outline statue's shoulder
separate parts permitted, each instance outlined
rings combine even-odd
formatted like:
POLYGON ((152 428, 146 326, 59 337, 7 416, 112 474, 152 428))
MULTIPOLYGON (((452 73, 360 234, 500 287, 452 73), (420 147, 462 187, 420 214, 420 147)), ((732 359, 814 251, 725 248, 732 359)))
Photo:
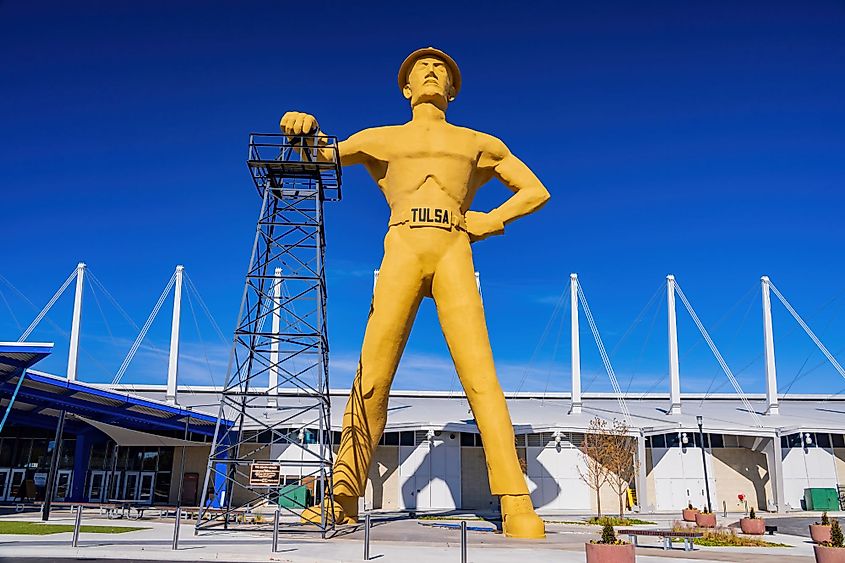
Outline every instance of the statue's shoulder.
POLYGON ((352 135, 347 139, 347 143, 356 145, 362 148, 382 143, 391 139, 396 135, 401 126, 395 125, 389 125, 387 126, 380 126, 364 129, 352 135))
POLYGON ((463 127, 461 128, 473 135, 478 151, 484 156, 489 156, 501 158, 509 152, 505 143, 495 136, 488 133, 463 127))

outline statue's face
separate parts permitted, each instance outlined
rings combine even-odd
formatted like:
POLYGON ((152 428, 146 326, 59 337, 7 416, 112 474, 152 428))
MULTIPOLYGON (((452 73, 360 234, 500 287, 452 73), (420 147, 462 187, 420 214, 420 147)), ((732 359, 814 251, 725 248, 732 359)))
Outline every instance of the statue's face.
POLYGON ((444 109, 455 95, 451 77, 447 66, 441 59, 434 57, 423 57, 416 61, 408 74, 408 83, 403 90, 404 96, 410 100, 412 107, 422 102, 428 102, 444 109))

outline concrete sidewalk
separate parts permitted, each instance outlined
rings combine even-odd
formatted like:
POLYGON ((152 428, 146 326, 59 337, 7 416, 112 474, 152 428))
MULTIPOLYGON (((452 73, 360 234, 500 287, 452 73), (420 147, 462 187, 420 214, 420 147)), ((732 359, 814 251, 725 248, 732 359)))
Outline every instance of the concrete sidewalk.
MULTIPOLYGON (((192 521, 181 524, 179 551, 171 550, 174 521, 133 521, 86 518, 84 525, 142 526, 148 529, 120 534, 81 534, 79 548, 71 548, 71 533, 65 533, 42 536, 0 536, 0 561, 25 557, 49 560, 60 558, 172 561, 217 561, 256 562, 277 561, 310 562, 363 561, 363 533, 361 527, 345 527, 327 541, 310 532, 285 533, 280 536, 279 552, 271 554, 271 533, 259 531, 205 531, 195 537, 192 521)), ((547 539, 538 541, 509 539, 491 532, 468 532, 468 558, 470 562, 510 563, 516 561, 585 562, 584 543, 598 536, 598 527, 549 523, 547 539)), ((413 520, 380 520, 374 517, 370 551, 371 559, 381 562, 422 563, 460 562, 460 532, 456 530, 424 526, 413 520)), ((637 559, 641 563, 691 562, 696 561, 807 563, 813 560, 812 546, 803 537, 779 535, 769 539, 792 546, 787 548, 700 548, 691 553, 678 549, 663 552, 657 539, 641 542, 637 559)), ((67 512, 50 519, 52 523, 72 524, 72 519, 67 512)), ((4 517, 4 520, 37 520, 36 516, 22 517, 4 517)), ((468 522, 469 525, 490 525, 482 522, 468 522)))

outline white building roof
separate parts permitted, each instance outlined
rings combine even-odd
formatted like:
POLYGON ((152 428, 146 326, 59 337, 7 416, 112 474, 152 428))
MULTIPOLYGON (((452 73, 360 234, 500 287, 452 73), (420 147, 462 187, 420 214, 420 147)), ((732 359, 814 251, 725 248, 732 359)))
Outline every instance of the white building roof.
MULTIPOLYGON (((780 415, 765 415, 766 405, 764 395, 748 395, 749 400, 757 415, 756 419, 746 410, 742 401, 734 395, 722 394, 714 395, 692 394, 682 395, 682 415, 668 415, 669 394, 648 394, 644 396, 630 397, 624 400, 631 415, 630 427, 647 435, 678 431, 698 431, 696 416, 702 415, 704 432, 757 436, 768 436, 798 432, 818 432, 845 433, 845 397, 818 395, 795 395, 780 399, 780 415)), ((615 394, 584 394, 582 414, 569 414, 570 400, 567 393, 506 393, 508 406, 517 434, 562 431, 584 431, 593 417, 624 420, 615 394)), ((386 430, 441 430, 471 432, 477 431, 467 400, 461 392, 391 391, 386 430)), ((216 415, 219 409, 219 388, 194 386, 179 388, 178 400, 180 405, 203 413, 216 415)), ((309 399, 292 393, 282 392, 278 399, 279 409, 268 412, 268 420, 280 420, 292 412, 309 404, 309 399)), ((333 389, 331 393, 331 417, 333 430, 340 430, 349 390, 333 389)), ((122 385, 117 388, 150 398, 164 400, 164 385, 122 385)), ((290 420, 292 425, 314 419, 314 412, 290 420)))

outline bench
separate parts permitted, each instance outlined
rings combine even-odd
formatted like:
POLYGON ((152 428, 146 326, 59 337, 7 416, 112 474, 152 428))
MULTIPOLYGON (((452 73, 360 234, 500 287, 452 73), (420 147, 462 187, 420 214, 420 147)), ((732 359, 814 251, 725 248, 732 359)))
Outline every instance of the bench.
POLYGON ((769 535, 773 535, 778 531, 778 527, 777 526, 765 525, 765 532, 769 535))
POLYGON ((638 536, 660 537, 663 541, 663 550, 671 549, 671 542, 672 538, 684 539, 684 551, 693 551, 693 539, 703 537, 703 532, 697 531, 680 531, 669 529, 619 529, 615 533, 628 536, 635 547, 638 545, 637 540, 638 536))

